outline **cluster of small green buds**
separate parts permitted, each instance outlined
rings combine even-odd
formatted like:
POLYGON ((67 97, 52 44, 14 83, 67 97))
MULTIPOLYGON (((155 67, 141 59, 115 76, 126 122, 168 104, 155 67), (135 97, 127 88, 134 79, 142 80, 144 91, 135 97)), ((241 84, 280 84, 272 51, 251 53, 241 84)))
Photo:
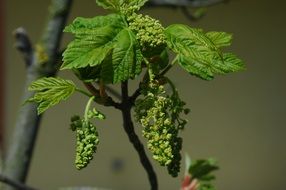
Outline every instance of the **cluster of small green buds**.
POLYGON ((145 97, 137 100, 135 104, 135 117, 138 122, 143 126, 143 135, 147 140, 147 145, 148 149, 152 152, 153 158, 157 161, 163 166, 167 166, 169 172, 173 177, 177 176, 180 169, 180 162, 181 158, 180 151, 182 147, 182 139, 178 136, 179 130, 183 129, 185 124, 186 124, 186 120, 180 119, 179 114, 184 110, 183 106, 186 105, 181 101, 177 95, 168 96, 163 86, 154 81, 155 82, 150 83, 148 87, 142 89, 142 93, 145 97))
POLYGON ((167 167, 169 174, 173 176, 173 177, 177 177, 178 175, 179 170, 180 172, 180 162, 182 157, 181 156, 180 152, 182 148, 182 138, 178 137, 176 137, 172 143, 173 145, 173 154, 174 156, 172 161, 167 167))
POLYGON ((175 122, 179 129, 184 129, 185 125, 187 124, 187 120, 180 117, 180 115, 183 111, 184 114, 187 114, 191 111, 189 110, 191 109, 183 107, 187 104, 185 102, 181 100, 177 91, 175 91, 170 97, 171 103, 170 107, 172 107, 171 111, 170 109, 172 120, 174 122, 175 122))
POLYGON ((71 119, 71 123, 70 125, 72 130, 77 132, 76 133, 76 157, 75 162, 76 168, 80 170, 81 169, 87 166, 90 161, 93 157, 93 155, 96 151, 99 141, 98 137, 98 133, 95 126, 89 121, 82 119, 78 116, 73 116, 71 119))
POLYGON ((92 119, 95 118, 100 120, 104 120, 106 118, 104 114, 94 108, 94 109, 88 111, 87 115, 88 119, 92 119))
POLYGON ((146 50, 158 48, 161 49, 165 47, 166 45, 166 38, 164 34, 164 29, 160 22, 158 20, 154 19, 147 15, 145 15, 133 13, 133 14, 126 18, 129 24, 129 28, 136 34, 137 41, 138 40, 143 51, 146 50))
POLYGON ((127 17, 140 10, 140 7, 137 5, 133 5, 131 6, 127 4, 123 4, 120 9, 120 12, 127 16, 127 17))

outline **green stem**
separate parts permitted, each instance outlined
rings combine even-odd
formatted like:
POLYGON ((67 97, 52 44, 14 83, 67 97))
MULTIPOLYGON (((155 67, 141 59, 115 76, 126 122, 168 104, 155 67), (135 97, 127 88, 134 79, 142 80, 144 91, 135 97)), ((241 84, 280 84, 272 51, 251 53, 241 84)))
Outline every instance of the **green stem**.
POLYGON ((110 96, 104 97, 100 97, 100 91, 93 86, 92 83, 88 82, 90 83, 84 82, 84 84, 87 89, 92 95, 92 96, 96 97, 94 99, 94 101, 101 105, 108 106, 112 106, 116 108, 116 109, 120 109, 120 104, 114 101, 110 96))
POLYGON ((153 80, 155 76, 152 70, 151 64, 144 56, 143 58, 146 63, 148 71, 149 79, 151 82, 153 80))
POLYGON ((80 93, 89 97, 93 97, 91 96, 93 95, 81 89, 77 88, 75 90, 80 93))
POLYGON ((173 60, 171 63, 172 64, 170 64, 158 75, 163 76, 171 69, 178 59, 178 54, 173 60))
POLYGON ((93 96, 92 95, 86 105, 84 115, 84 120, 87 121, 88 121, 88 113, 90 109, 91 103, 94 101, 95 97, 93 96))

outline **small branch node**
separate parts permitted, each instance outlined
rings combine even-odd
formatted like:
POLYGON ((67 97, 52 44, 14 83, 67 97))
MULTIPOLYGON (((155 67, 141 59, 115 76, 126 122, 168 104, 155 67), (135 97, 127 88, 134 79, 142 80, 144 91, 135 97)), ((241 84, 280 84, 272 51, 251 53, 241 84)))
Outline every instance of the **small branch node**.
POLYGON ((23 27, 18 27, 13 33, 14 36, 16 40, 15 45, 16 49, 22 53, 23 54, 26 65, 27 66, 31 65, 32 58, 33 52, 33 48, 29 37, 26 31, 23 27))
POLYGON ((129 100, 133 106, 136 100, 141 94, 141 89, 142 91, 141 85, 140 83, 138 89, 136 89, 136 91, 131 95, 133 96, 130 96, 129 100))
POLYGON ((87 82, 84 83, 84 84, 88 91, 94 96, 95 96, 95 102, 97 102, 99 104, 106 106, 112 106, 116 108, 116 109, 120 109, 121 108, 121 104, 118 103, 114 101, 111 97, 107 95, 103 97, 100 94, 100 90, 96 89, 92 84, 93 83, 87 82))

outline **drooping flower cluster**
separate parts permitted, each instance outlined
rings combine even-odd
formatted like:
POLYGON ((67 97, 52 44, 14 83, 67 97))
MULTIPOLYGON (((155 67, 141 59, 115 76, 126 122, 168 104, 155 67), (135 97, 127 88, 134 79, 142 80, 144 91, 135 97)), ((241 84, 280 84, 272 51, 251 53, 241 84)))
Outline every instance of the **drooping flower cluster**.
POLYGON ((71 129, 76 132, 76 157, 75 162, 76 168, 80 170, 81 169, 87 166, 90 161, 93 157, 93 155, 96 151, 99 141, 98 137, 98 133, 95 126, 89 121, 82 119, 78 116, 75 116, 71 118, 71 129))
POLYGON ((129 24, 129 28, 136 34, 136 37, 139 42, 141 47, 142 47, 143 51, 151 48, 152 49, 158 48, 160 49, 166 46, 166 38, 164 34, 164 29, 160 22, 157 20, 147 15, 145 15, 133 13, 131 16, 127 17, 127 20, 129 24))
POLYGON ((182 147, 182 138, 178 137, 179 130, 183 129, 186 123, 186 120, 180 118, 180 113, 187 109, 182 108, 186 104, 180 100, 176 92, 174 92, 171 96, 167 95, 163 85, 159 85, 158 83, 151 83, 148 87, 143 89, 142 93, 145 97, 142 99, 138 99, 135 104, 135 115, 136 119, 143 127, 143 135, 147 140, 147 146, 149 150, 153 153, 153 158, 157 161, 163 166, 167 166, 169 172, 173 177, 177 176, 180 169, 180 162, 181 158, 180 151, 182 147))
POLYGON ((123 3, 121 7, 120 8, 120 12, 127 16, 129 16, 140 10, 140 6, 136 5, 132 5, 130 6, 129 4, 123 3))

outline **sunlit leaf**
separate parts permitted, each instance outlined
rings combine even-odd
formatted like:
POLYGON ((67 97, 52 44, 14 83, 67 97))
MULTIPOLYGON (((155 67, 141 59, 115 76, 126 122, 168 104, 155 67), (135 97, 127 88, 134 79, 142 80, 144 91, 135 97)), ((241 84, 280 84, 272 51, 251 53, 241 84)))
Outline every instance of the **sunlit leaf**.
POLYGON ((70 43, 65 51, 63 55, 63 64, 61 69, 68 69, 83 68, 88 66, 92 67, 101 64, 108 54, 109 54, 113 47, 113 42, 118 33, 121 31, 124 26, 121 19, 118 15, 111 14, 106 16, 101 16, 89 19, 78 18, 70 25, 66 27, 65 31, 73 33, 75 36, 75 40, 70 43))
POLYGON ((96 0, 96 2, 97 4, 105 9, 115 10, 119 10, 120 8, 120 7, 122 0, 96 0))
POLYGON ((65 100, 71 96, 74 92, 76 88, 75 84, 72 81, 59 78, 49 77, 45 77, 47 78, 42 78, 35 81, 29 86, 29 90, 31 91, 35 91, 35 95, 31 98, 26 101, 31 102, 39 103, 38 104, 38 114, 40 114, 47 110, 49 108, 59 103, 60 101, 65 100))
POLYGON ((192 28, 185 25, 177 24, 168 27, 165 31, 167 38, 167 43, 169 48, 179 55, 177 60, 180 65, 188 72, 193 75, 205 80, 209 80, 213 79, 215 74, 223 74, 242 70, 244 67, 242 61, 232 54, 226 53, 222 53, 218 47, 225 46, 231 42, 231 35, 224 33, 214 33, 204 34, 202 30, 192 28))
POLYGON ((232 35, 228 33, 224 32, 217 32, 213 31, 211 32, 207 32, 206 35, 217 47, 222 47, 231 45, 232 41, 232 35))

